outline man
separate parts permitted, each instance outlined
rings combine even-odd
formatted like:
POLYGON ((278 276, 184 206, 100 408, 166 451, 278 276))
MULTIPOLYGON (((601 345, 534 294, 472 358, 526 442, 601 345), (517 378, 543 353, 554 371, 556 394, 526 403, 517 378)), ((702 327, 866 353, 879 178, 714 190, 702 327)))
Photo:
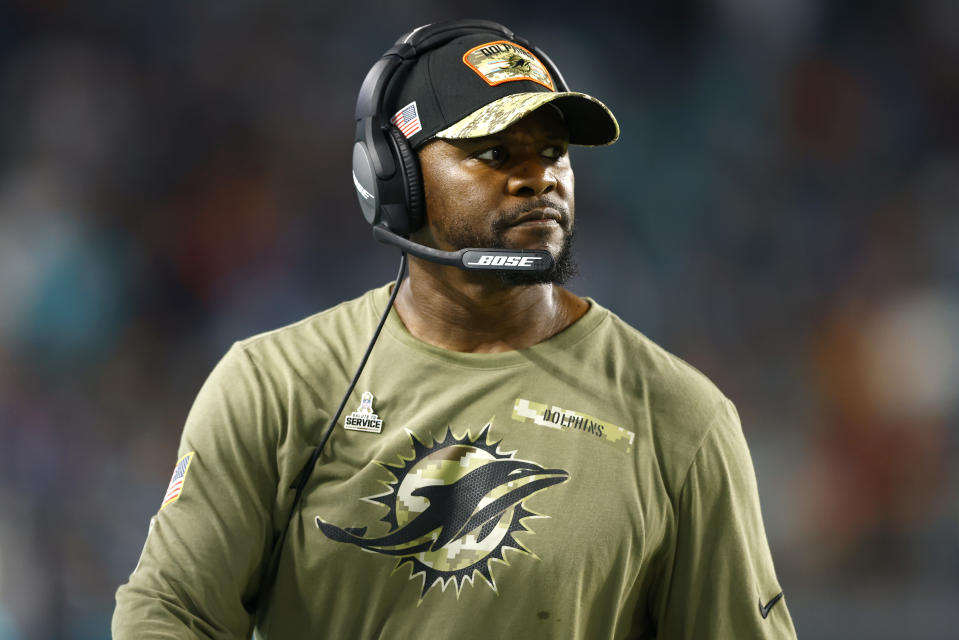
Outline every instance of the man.
POLYGON ((187 419, 174 476, 130 581, 119 589, 113 629, 117 638, 352 638, 789 638, 795 635, 765 540, 754 474, 734 407, 704 376, 657 346, 597 303, 560 287, 571 272, 570 247, 575 215, 569 143, 599 145, 615 142, 619 126, 605 105, 586 95, 559 90, 565 84, 542 54, 494 23, 457 23, 408 34, 384 69, 371 71, 369 104, 393 125, 394 158, 370 160, 376 145, 359 107, 358 150, 354 150, 354 180, 370 220, 410 236, 399 242, 413 253, 407 278, 285 328, 237 343, 212 372, 187 419), (403 191, 412 220, 402 220, 384 203, 373 173, 392 162, 423 173, 403 191), (354 389, 348 384, 393 290, 396 304, 354 389), (467 247, 481 247, 459 268, 443 258, 467 247), (335 410, 347 388, 347 416, 335 410), (316 446, 332 418, 332 436, 316 446))

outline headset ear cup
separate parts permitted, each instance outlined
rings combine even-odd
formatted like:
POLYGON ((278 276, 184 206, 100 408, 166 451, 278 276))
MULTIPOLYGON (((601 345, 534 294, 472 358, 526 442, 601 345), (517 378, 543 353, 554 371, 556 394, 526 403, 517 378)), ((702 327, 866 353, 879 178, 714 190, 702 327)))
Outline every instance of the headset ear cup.
POLYGON ((421 172, 419 163, 415 153, 410 146, 407 140, 400 130, 394 126, 390 126, 388 130, 390 134, 402 174, 405 180, 404 185, 407 203, 408 227, 410 232, 417 230, 425 223, 425 205, 421 172))

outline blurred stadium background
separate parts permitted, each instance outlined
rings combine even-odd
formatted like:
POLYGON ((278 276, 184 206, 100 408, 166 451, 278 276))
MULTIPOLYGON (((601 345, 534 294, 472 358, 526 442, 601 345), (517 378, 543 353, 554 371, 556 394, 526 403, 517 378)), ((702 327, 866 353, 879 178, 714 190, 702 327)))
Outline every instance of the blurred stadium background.
POLYGON ((959 625, 959 173, 959 3, 944 0, 889 3, 815 0, 736 0, 637 2, 627 14, 595 2, 490 0, 464 14, 442 0, 385 3, 234 0, 230 2, 7 0, 0 9, 0 640, 102 638, 107 636, 114 591, 132 569, 173 467, 180 428, 196 390, 230 342, 301 318, 391 279, 398 255, 373 242, 359 212, 348 172, 354 98, 366 70, 400 33, 418 24, 447 18, 482 17, 501 21, 546 48, 574 87, 603 98, 621 120, 623 138, 610 149, 574 149, 582 274, 571 288, 593 297, 712 377, 740 409, 758 473, 769 540, 800 638, 947 638, 959 625))

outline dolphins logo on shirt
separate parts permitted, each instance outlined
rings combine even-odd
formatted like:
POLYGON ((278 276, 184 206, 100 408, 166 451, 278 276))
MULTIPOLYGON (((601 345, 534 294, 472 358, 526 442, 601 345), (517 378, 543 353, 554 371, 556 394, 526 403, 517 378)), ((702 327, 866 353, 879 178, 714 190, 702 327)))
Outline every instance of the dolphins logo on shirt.
POLYGON ((569 472, 513 457, 514 452, 500 452, 496 442, 489 442, 488 424, 476 439, 456 438, 448 428, 444 440, 426 446, 409 433, 414 456, 397 465, 378 463, 394 477, 385 493, 364 499, 387 507, 387 512, 381 520, 389 526, 384 535, 368 536, 366 527, 341 527, 316 517, 316 525, 325 536, 333 541, 352 544, 367 551, 398 558, 396 569, 408 563, 412 568, 410 579, 423 575, 421 598, 436 584, 444 591, 450 583, 455 585, 458 598, 464 582, 472 583, 477 572, 496 591, 491 565, 494 560, 505 562, 503 551, 508 548, 525 553, 531 553, 513 534, 532 531, 522 523, 528 517, 545 517, 526 508, 522 502, 533 495, 568 480, 569 472))

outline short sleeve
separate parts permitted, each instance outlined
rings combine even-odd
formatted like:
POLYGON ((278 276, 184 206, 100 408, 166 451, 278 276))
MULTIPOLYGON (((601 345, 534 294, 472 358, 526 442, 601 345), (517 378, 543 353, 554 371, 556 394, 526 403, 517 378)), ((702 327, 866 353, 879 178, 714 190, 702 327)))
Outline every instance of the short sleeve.
POLYGON ((187 466, 178 489, 173 481, 152 521, 139 563, 127 583, 119 588, 112 627, 116 639, 203 638, 249 638, 253 622, 251 607, 273 533, 271 516, 276 498, 277 476, 275 451, 278 408, 252 360, 240 345, 234 345, 212 372, 196 398, 183 431, 175 475, 187 466))
POLYGON ((756 638, 781 639, 795 638, 795 630, 776 576, 763 525, 754 470, 735 407, 726 399, 696 454, 685 478, 676 507, 676 535, 675 546, 665 570, 657 604, 657 635, 658 639, 756 638))

